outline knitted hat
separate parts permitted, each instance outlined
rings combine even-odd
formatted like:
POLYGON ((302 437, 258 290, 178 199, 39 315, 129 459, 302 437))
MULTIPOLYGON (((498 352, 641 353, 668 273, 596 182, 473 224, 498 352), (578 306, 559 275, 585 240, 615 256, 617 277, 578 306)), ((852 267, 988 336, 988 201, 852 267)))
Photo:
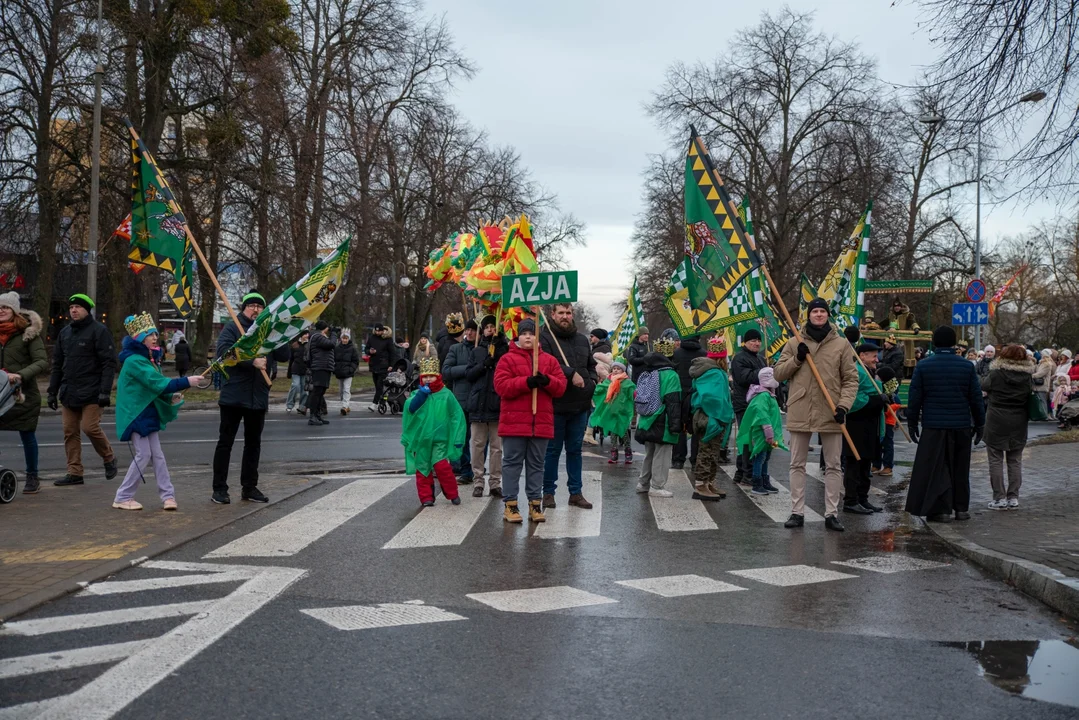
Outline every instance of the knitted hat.
POLYGON ((673 341, 681 339, 677 331, 673 328, 668 328, 661 333, 660 338, 673 341))
POLYGON ((882 382, 886 382, 895 379, 896 375, 893 369, 887 366, 883 366, 878 368, 876 372, 878 379, 882 382))
POLYGON ((497 326, 497 318, 492 314, 488 314, 483 317, 480 323, 480 329, 485 328, 488 326, 497 326))
POLYGON ((597 328, 592 330, 590 334, 594 337, 601 341, 607 340, 609 335, 608 331, 601 328, 597 328))
MULTIPOLYGON (((933 332, 932 339, 933 345, 938 348, 951 348, 955 346, 957 339, 956 332, 952 326, 943 325, 939 327, 933 332)), ((987 350, 990 348, 987 345, 987 350)))
POLYGON ((642 325, 638 329, 638 333, 637 331, 638 336, 642 335, 649 334, 649 330, 647 326, 642 325))
POLYGON ((265 307, 266 303, 265 298, 255 290, 252 290, 243 296, 241 303, 241 311, 250 305, 255 304, 265 307))
POLYGON ((751 328, 744 333, 742 339, 743 344, 756 340, 761 342, 762 338, 761 332, 755 328, 751 328))
POLYGON ((18 292, 9 292, 7 293, 0 294, 0 306, 9 307, 16 313, 21 313, 20 298, 18 292))
POLYGON ((518 323, 517 331, 518 337, 525 334, 535 335, 536 331, 536 325, 534 320, 525 318, 518 323))
POLYGON ((856 352, 860 354, 870 352, 877 353, 880 349, 878 346, 870 342, 866 342, 861 344, 856 347, 856 352))
POLYGON ((772 367, 765 367, 759 370, 757 384, 767 389, 774 389, 779 387, 779 382, 774 377, 774 371, 772 367))
POLYGON ((992 345, 986 345, 983 350, 987 353, 992 352, 996 353, 995 352, 995 347, 992 345))
POLYGON ((620 358, 613 361, 611 367, 612 367, 612 371, 616 370, 620 370, 624 373, 627 372, 627 367, 625 361, 620 358))
POLYGON ((446 316, 445 323, 447 330, 451 336, 460 335, 464 330, 464 319, 462 313, 451 313, 446 316))
POLYGON ((853 344, 857 343, 861 336, 860 330, 855 326, 851 325, 843 328, 843 333, 847 340, 853 344))
POLYGON ((328 324, 321 320, 318 320, 315 324, 315 329, 320 332, 330 327, 328 324))
POLYGON ((93 300, 88 296, 82 293, 78 293, 70 296, 69 301, 70 305, 77 305, 82 307, 89 312, 95 307, 93 300))
POLYGON ((830 314, 830 309, 827 302, 821 298, 815 298, 809 302, 807 306, 807 314, 815 309, 824 309, 830 314))
POLYGON ((149 313, 144 312, 138 315, 132 315, 127 317, 124 322, 125 329, 130 336, 136 341, 142 343, 150 334, 157 334, 158 332, 153 319, 149 313))
POLYGON ((475 320, 469 319, 465 324, 465 330, 479 330, 475 320))

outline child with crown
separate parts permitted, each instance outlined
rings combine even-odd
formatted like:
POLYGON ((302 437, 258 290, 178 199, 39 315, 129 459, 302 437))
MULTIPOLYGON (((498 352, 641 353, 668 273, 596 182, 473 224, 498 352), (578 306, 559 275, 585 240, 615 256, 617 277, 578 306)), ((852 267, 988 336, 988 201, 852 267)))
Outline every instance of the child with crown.
POLYGON ((451 391, 444 387, 437 357, 425 357, 419 362, 420 386, 411 396, 404 407, 401 442, 405 450, 406 472, 415 473, 418 494, 422 507, 434 506, 434 479, 436 475, 444 495, 455 505, 460 505, 457 481, 449 458, 461 458, 465 441, 466 423, 463 410, 451 391))
POLYGON ((119 358, 122 365, 118 383, 116 410, 116 426, 120 440, 131 443, 134 457, 115 496, 113 508, 125 510, 141 510, 143 506, 134 499, 140 478, 145 481, 144 472, 152 461, 153 468, 164 510, 175 511, 177 507, 174 490, 159 438, 166 425, 177 417, 182 400, 181 391, 201 384, 203 377, 196 375, 170 380, 162 375, 160 368, 153 362, 152 354, 158 343, 159 333, 149 312, 126 317, 125 326, 128 336, 124 338, 119 358))

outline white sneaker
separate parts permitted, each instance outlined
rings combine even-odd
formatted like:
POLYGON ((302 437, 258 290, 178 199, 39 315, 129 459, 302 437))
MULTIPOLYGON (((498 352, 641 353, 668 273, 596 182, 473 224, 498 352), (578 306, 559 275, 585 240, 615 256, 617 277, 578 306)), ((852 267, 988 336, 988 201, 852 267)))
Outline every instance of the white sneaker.
POLYGON ((659 489, 653 488, 648 491, 649 496, 652 497, 669 498, 673 497, 673 492, 663 489, 659 489))
POLYGON ((638 483, 636 487, 636 493, 649 493, 649 486, 638 483))
POLYGON ((1019 502, 1017 498, 1011 498, 1007 500, 1007 506, 1009 510, 1017 510, 1019 507, 1019 502))
POLYGON ((368 406, 369 411, 373 412, 377 412, 378 407, 376 403, 370 403, 368 406))
POLYGON ((994 500, 989 502, 987 507, 991 510, 1008 510, 1008 505, 1007 500, 1001 499, 999 500, 994 500))
POLYGON ((121 502, 115 502, 112 504, 112 508, 133 511, 142 510, 143 506, 133 499, 121 502))

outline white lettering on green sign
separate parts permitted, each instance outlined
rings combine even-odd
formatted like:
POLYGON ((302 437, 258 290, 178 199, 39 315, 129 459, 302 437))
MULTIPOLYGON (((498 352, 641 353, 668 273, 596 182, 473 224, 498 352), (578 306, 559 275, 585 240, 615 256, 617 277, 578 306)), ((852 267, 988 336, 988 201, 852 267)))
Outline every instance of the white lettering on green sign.
POLYGON ((544 305, 576 301, 576 272, 571 272, 543 273, 509 276, 503 278, 504 284, 508 283, 508 292, 504 292, 504 305, 508 307, 532 305, 544 305))

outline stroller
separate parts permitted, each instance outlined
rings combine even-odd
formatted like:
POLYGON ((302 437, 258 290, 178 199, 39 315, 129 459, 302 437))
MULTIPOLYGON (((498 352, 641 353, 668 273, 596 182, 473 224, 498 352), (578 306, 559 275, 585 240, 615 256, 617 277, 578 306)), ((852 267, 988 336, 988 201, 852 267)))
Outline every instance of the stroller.
POLYGON ((1070 400, 1061 407, 1057 415, 1059 422, 1060 429, 1074 429, 1079 428, 1079 395, 1074 395, 1070 400))
POLYGON ((382 397, 378 399, 378 413, 383 414, 389 412, 392 416, 401 413, 408 397, 418 386, 418 375, 415 365, 403 357, 395 362, 385 379, 382 397))
MULTIPOLYGON (((0 369, 0 415, 6 413, 15 405, 18 398, 19 388, 9 382, 9 375, 0 369)), ((12 470, 0 467, 0 504, 10 503, 15 497, 17 493, 17 476, 12 470)))

